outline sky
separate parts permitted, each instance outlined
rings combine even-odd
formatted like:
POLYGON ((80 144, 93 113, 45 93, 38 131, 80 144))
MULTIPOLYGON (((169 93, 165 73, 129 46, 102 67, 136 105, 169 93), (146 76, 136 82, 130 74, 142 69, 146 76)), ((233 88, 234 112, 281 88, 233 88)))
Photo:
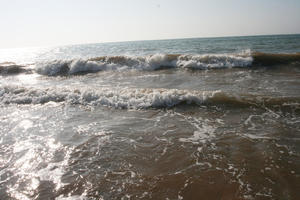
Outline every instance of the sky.
POLYGON ((247 35, 286 34, 300 33, 300 0, 0 0, 0 48, 32 47, 39 46, 51 46, 71 44, 94 43, 122 41, 200 37, 240 36, 247 35))

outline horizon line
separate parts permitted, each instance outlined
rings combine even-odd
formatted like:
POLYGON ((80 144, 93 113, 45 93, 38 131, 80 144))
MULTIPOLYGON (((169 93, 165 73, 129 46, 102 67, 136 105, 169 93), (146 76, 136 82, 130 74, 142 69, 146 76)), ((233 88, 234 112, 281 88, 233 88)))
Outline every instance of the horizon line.
POLYGON ((153 39, 149 39, 131 40, 127 40, 113 41, 93 42, 82 43, 64 44, 53 45, 35 46, 31 46, 15 47, 1 48, 0 46, 0 50, 10 49, 14 49, 33 48, 44 48, 51 47, 70 46, 84 45, 95 44, 100 44, 119 43, 136 42, 151 41, 155 41, 174 40, 195 39, 206 39, 223 38, 242 37, 254 37, 271 36, 275 36, 294 35, 300 35, 300 33, 279 33, 277 34, 263 34, 243 35, 231 35, 221 36, 217 36, 189 37, 167 38, 153 39))

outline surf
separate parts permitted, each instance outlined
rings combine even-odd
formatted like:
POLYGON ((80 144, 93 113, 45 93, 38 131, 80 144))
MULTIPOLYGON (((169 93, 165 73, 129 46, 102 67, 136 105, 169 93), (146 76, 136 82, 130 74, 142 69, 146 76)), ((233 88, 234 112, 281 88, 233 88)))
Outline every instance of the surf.
POLYGON ((31 87, 27 88, 18 86, 5 86, 0 88, 0 101, 2 105, 9 104, 42 104, 50 102, 54 102, 58 103, 63 102, 71 105, 98 106, 106 106, 114 108, 127 109, 145 109, 154 108, 159 109, 166 108, 170 108, 181 105, 185 105, 198 106, 202 105, 239 107, 270 107, 274 106, 287 107, 298 107, 300 104, 300 96, 285 96, 277 97, 264 95, 244 94, 237 94, 225 92, 221 90, 206 91, 171 89, 157 88, 143 88, 145 89, 135 88, 101 87, 96 89, 92 89, 87 87, 75 88, 68 88, 68 87, 60 89, 56 88, 50 88, 40 89, 31 87))
POLYGON ((81 75, 103 71, 114 71, 116 72, 132 70, 139 71, 153 71, 165 69, 188 70, 211 70, 220 69, 243 68, 249 69, 254 68, 265 67, 270 68, 274 66, 289 66, 296 67, 300 65, 300 53, 274 53, 252 52, 249 50, 238 53, 210 54, 156 54, 144 56, 128 56, 124 55, 114 56, 104 56, 85 59, 50 60, 48 61, 38 62, 30 66, 19 65, 11 62, 2 64, 0 64, 0 75, 13 75, 23 73, 36 73, 48 76, 58 76, 81 75))

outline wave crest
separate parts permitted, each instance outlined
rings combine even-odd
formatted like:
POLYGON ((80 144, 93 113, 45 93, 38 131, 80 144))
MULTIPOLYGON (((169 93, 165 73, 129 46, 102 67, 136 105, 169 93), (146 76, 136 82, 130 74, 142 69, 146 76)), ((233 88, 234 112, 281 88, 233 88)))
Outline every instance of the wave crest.
POLYGON ((103 88, 91 89, 87 88, 73 89, 68 88, 62 89, 53 88, 41 89, 8 86, 0 88, 0 102, 3 104, 41 104, 53 101, 54 102, 63 102, 71 104, 77 104, 91 106, 107 106, 117 108, 136 109, 159 108, 168 108, 183 104, 202 105, 202 104, 213 105, 228 105, 236 107, 253 106, 261 107, 270 106, 300 106, 300 97, 276 97, 262 96, 247 94, 229 94, 220 90, 214 91, 196 91, 172 89, 146 89, 124 88, 103 88))
POLYGON ((75 74, 96 72, 106 70, 142 70, 150 71, 171 68, 200 69, 230 68, 233 67, 245 67, 250 66, 253 60, 251 56, 247 54, 218 54, 196 55, 163 54, 154 54, 156 55, 142 56, 138 57, 134 56, 107 56, 94 58, 86 60, 79 59, 71 60, 58 60, 47 62, 38 63, 36 66, 36 72, 43 75, 55 76, 56 75, 70 75, 75 74))
POLYGON ((84 89, 77 89, 73 90, 67 89, 60 90, 56 89, 43 89, 45 90, 30 88, 28 89, 20 87, 2 87, 0 90, 0 102, 7 104, 39 104, 46 103, 51 101, 56 102, 66 102, 72 104, 90 105, 95 106, 100 105, 118 108, 132 108, 137 109, 171 107, 182 103, 193 104, 201 104, 208 98, 214 95, 217 91, 209 91, 201 92, 172 89, 135 89, 129 88, 125 89, 111 88, 100 88, 96 90, 84 89))
MULTIPOLYGON (((49 76, 66 75, 71 75, 91 73, 107 70, 119 71, 128 70, 150 71, 173 68, 182 69, 204 70, 209 69, 231 68, 238 67, 248 67, 252 66, 256 67, 285 66, 300 66, 300 53, 292 53, 288 54, 253 52, 251 50, 247 50, 240 53, 222 54, 157 54, 145 56, 104 56, 87 59, 57 60, 47 61, 35 63, 34 71, 40 74, 49 76)), ((0 64, 0 74, 4 75, 7 74, 16 74, 26 72, 32 72, 32 69, 23 66, 8 62, 0 64)))
POLYGON ((270 53, 254 52, 253 54, 252 52, 253 61, 254 59, 253 65, 266 66, 270 66, 288 64, 300 64, 300 53, 292 53, 288 54, 280 53, 282 54, 276 53, 270 53))
POLYGON ((3 75, 8 75, 24 73, 28 72, 27 73, 31 72, 30 70, 25 68, 25 66, 19 65, 14 64, 16 63, 12 63, 6 62, 8 63, 1 63, 0 66, 0 74, 3 75))

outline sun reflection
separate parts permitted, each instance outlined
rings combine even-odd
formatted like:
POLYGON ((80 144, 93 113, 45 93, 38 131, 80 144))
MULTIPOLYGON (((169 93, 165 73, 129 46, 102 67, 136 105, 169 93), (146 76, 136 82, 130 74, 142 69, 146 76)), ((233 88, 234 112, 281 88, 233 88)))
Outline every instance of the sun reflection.
MULTIPOLYGON (((14 172, 15 182, 8 186, 7 192, 9 193, 12 198, 19 199, 30 199, 34 196, 38 189, 42 181, 49 181, 55 184, 57 189, 61 188, 64 184, 61 182, 61 178, 65 172, 64 169, 68 162, 68 155, 70 152, 62 159, 52 162, 58 158, 55 158, 56 152, 60 150, 68 152, 68 150, 63 147, 61 143, 57 142, 51 135, 43 136, 31 135, 31 137, 20 140, 15 143, 13 149, 14 155, 16 156, 16 160, 14 164, 9 168, 14 172)), ((17 126, 23 130, 27 130, 33 126, 33 122, 27 119, 20 122, 17 126)), ((23 136, 28 136, 27 134, 23 136)))
POLYGON ((40 181, 36 178, 32 178, 31 181, 31 183, 28 188, 30 190, 36 190, 38 187, 40 183, 40 181))
POLYGON ((44 52, 46 48, 36 47, 30 47, 28 48, 16 48, 4 49, 0 49, 0 63, 3 62, 12 62, 12 61, 19 64, 29 63, 33 63, 38 57, 41 53, 42 52, 44 52))
POLYGON ((21 83, 26 84, 33 84, 31 85, 37 84, 38 80, 37 81, 37 77, 41 76, 37 74, 20 74, 22 75, 18 75, 18 79, 21 83))
POLYGON ((22 127, 24 130, 25 131, 32 127, 33 127, 33 122, 29 120, 24 120, 19 123, 19 127, 22 127))

